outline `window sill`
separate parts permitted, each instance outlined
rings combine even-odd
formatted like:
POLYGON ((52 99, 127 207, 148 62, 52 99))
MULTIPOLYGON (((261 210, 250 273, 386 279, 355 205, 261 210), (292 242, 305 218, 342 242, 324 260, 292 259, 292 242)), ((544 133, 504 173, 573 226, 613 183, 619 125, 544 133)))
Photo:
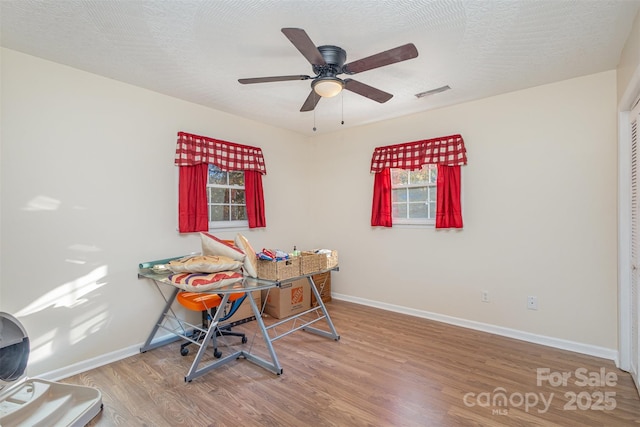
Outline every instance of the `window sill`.
POLYGON ((431 221, 433 222, 416 223, 400 222, 393 222, 392 227, 395 228, 401 228, 422 229, 430 229, 428 228, 434 229, 435 227, 435 221, 431 221))
POLYGON ((228 226, 212 227, 210 225, 209 229, 209 233, 210 232, 231 231, 245 231, 249 229, 248 225, 244 226, 239 226, 241 225, 235 226, 230 226, 232 225, 228 226))

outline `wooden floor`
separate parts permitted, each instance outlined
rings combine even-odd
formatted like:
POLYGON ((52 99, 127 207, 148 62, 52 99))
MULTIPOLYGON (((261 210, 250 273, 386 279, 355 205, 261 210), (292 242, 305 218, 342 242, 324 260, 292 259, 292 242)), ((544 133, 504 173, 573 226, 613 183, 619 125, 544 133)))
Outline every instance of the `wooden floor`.
MULTIPOLYGON (((300 330, 273 343, 285 373, 277 376, 246 360, 237 360, 188 383, 183 382, 195 352, 185 357, 180 356, 178 342, 68 378, 62 382, 98 387, 103 395, 104 409, 89 425, 94 426, 458 426, 620 426, 640 424, 640 399, 629 375, 617 369, 611 361, 560 350, 341 301, 326 304, 341 339, 335 342, 300 330)), ((243 326, 249 328, 250 346, 255 322, 243 326)), ((257 339, 253 349, 260 351, 257 339)))

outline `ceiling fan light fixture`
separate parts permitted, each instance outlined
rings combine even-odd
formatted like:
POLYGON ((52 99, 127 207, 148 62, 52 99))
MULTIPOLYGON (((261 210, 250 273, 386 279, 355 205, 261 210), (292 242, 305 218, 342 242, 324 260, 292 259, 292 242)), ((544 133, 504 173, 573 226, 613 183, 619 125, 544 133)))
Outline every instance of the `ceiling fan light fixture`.
POLYGON ((333 97, 339 94, 342 90, 344 86, 343 81, 338 78, 334 77, 323 77, 313 81, 312 84, 313 89, 319 96, 327 98, 333 97))

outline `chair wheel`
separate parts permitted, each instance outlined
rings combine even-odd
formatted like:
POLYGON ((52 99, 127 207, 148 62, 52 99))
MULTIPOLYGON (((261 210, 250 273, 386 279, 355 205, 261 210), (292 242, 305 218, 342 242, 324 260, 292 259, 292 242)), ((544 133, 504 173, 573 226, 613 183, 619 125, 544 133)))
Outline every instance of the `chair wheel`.
POLYGON ((189 353, 189 349, 187 348, 181 348, 180 353, 183 356, 187 356, 189 353))
POLYGON ((247 341, 248 341, 246 336, 243 336, 241 341, 242 341, 243 344, 247 343, 247 341))
POLYGON ((221 358, 222 354, 223 353, 217 350, 214 350, 214 357, 217 358, 221 358))

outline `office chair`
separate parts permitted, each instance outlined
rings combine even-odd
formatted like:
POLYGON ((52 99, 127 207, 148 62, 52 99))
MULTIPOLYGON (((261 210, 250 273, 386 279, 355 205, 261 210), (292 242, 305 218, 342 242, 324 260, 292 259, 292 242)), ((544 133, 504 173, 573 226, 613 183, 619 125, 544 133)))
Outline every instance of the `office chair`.
MULTIPOLYGON (((177 294, 177 301, 186 308, 193 311, 200 311, 202 314, 202 330, 198 330, 194 331, 194 341, 198 342, 204 338, 212 320, 216 310, 220 310, 220 304, 222 299, 222 295, 196 292, 188 292, 184 291, 177 294)), ((221 336, 234 336, 241 337, 243 345, 248 341, 244 333, 230 331, 230 325, 223 325, 216 327, 216 333, 212 337, 214 345, 214 357, 219 358, 223 355, 217 348, 217 342, 216 337, 221 336)), ((227 312, 220 317, 219 323, 224 321, 233 316, 246 297, 246 293, 235 293, 230 295, 228 301, 230 305, 227 312)), ((191 344, 190 340, 181 345, 180 351, 182 356, 189 355, 189 349, 186 347, 191 344)), ((206 343, 201 344, 206 346, 206 343)))

